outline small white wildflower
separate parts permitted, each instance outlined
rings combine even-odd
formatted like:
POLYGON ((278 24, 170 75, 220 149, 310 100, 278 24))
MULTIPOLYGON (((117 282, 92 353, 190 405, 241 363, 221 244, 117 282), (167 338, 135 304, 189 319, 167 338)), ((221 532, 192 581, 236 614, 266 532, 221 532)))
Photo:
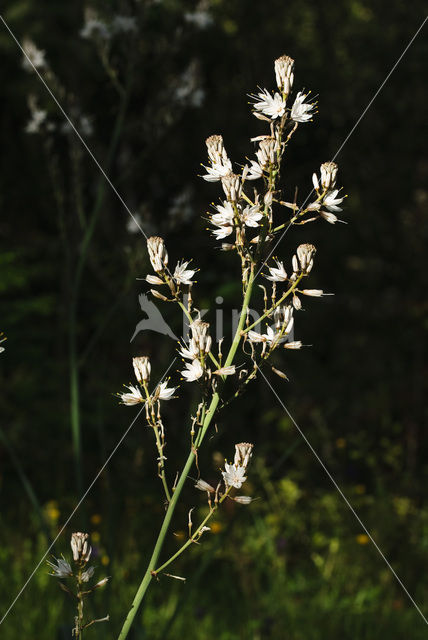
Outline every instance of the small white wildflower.
POLYGON ((164 380, 156 389, 155 394, 155 398, 159 400, 164 400, 166 401, 171 399, 176 389, 176 387, 174 387, 168 388, 168 382, 164 380))
POLYGON ((185 346, 187 345, 181 346, 179 353, 184 359, 194 360, 199 354, 199 349, 197 344, 192 340, 191 339, 188 346, 185 346))
POLYGON ((233 232, 233 226, 223 225, 225 226, 221 226, 217 229, 214 229, 212 232, 216 239, 217 240, 223 239, 225 238, 233 232))
POLYGON ((63 558, 58 558, 53 562, 47 561, 47 564, 51 567, 52 571, 49 575, 60 578, 64 578, 72 576, 73 572, 69 563, 63 558))
POLYGON ((224 201, 222 205, 216 205, 215 208, 218 212, 218 213, 211 215, 211 222, 217 226, 229 226, 233 225, 234 215, 234 210, 232 205, 229 201, 224 201))
POLYGON ((264 89, 253 97, 257 100, 253 105, 254 109, 258 112, 275 119, 284 115, 286 103, 283 97, 276 91, 273 96, 265 89, 264 89))
POLYGON ((308 95, 301 92, 300 91, 297 95, 291 110, 291 119, 299 123, 304 123, 309 121, 313 118, 311 112, 315 106, 315 103, 306 103, 304 102, 308 95))
POLYGON ((125 393, 119 394, 121 399, 122 404, 129 406, 132 406, 144 402, 141 392, 138 388, 132 385, 126 386, 130 393, 125 393))
POLYGON ((250 342, 259 343, 265 343, 269 344, 273 346, 282 342, 287 339, 284 336, 280 337, 279 332, 271 327, 267 327, 266 334, 261 334, 252 330, 248 331, 248 337, 250 342))
POLYGON ((188 285, 192 284, 192 279, 196 271, 197 270, 187 269, 188 264, 189 265, 190 261, 182 261, 181 263, 177 263, 173 276, 177 283, 188 285))
POLYGON ((246 179, 249 180, 255 180, 261 178, 263 175, 263 170, 259 163, 254 160, 251 160, 251 164, 246 173, 246 179))
POLYGON ((102 40, 109 40, 111 35, 108 26, 101 20, 95 17, 87 20, 82 28, 79 33, 80 36, 85 39, 98 38, 102 40))
POLYGON ((22 63, 23 68, 28 71, 32 71, 33 67, 39 70, 46 69, 48 65, 45 58, 46 54, 44 50, 39 49, 31 39, 25 38, 22 47, 24 51, 24 57, 22 63))
POLYGON ((181 371, 181 373, 187 382, 197 381, 203 374, 203 369, 201 364, 198 359, 193 361, 193 362, 185 364, 186 368, 185 370, 181 371))
POLYGON ((220 180, 225 176, 232 172, 232 163, 228 157, 223 143, 223 139, 221 135, 214 135, 207 138, 206 142, 209 158, 211 162, 211 167, 203 166, 207 171, 206 175, 202 176, 205 180, 211 182, 220 180))
POLYGON ((339 212, 343 210, 337 205, 343 203, 344 198, 336 198, 340 190, 337 189, 327 192, 323 199, 323 205, 330 211, 335 212, 339 212))
POLYGON ((258 204, 254 205, 247 205, 243 210, 241 215, 241 219, 244 224, 248 227, 259 227, 259 221, 263 218, 263 214, 261 213, 260 208, 258 204))
POLYGON ((241 488, 246 479, 245 473, 246 469, 242 466, 231 464, 225 463, 225 471, 222 471, 223 478, 226 486, 230 487, 241 488))
POLYGON ((265 277, 269 280, 274 282, 285 281, 287 280, 287 274, 284 267, 283 263, 275 259, 277 267, 269 267, 270 275, 265 277))

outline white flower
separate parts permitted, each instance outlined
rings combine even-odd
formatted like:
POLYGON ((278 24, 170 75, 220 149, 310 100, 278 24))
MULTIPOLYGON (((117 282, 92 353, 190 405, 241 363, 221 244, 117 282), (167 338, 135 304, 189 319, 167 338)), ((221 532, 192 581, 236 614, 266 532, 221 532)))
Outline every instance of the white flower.
POLYGON ((267 279, 274 282, 285 281, 287 280, 287 274, 284 267, 283 263, 275 259, 277 267, 269 267, 270 276, 266 276, 266 280, 267 279))
POLYGON ((93 37, 102 39, 107 40, 110 38, 110 32, 106 24, 101 20, 95 17, 87 20, 84 26, 81 30, 79 35, 85 39, 89 39, 93 37))
POLYGON ((39 69, 47 68, 47 64, 45 58, 46 52, 43 50, 38 49, 34 42, 29 39, 25 39, 23 43, 23 48, 25 55, 22 64, 23 68, 28 71, 32 71, 33 67, 39 69))
POLYGON ((32 111, 30 120, 27 123, 25 127, 25 132, 30 134, 37 133, 40 131, 41 126, 47 118, 47 111, 39 109, 36 109, 32 111))
POLYGON ((246 176, 245 176, 247 180, 255 180, 261 178, 263 175, 263 170, 261 166, 254 160, 251 160, 251 166, 247 168, 246 176))
POLYGON ((213 182, 221 180, 225 176, 232 172, 232 164, 225 150, 222 136, 218 135, 214 135, 207 138, 206 142, 209 158, 211 162, 211 167, 203 166, 207 171, 206 175, 202 176, 205 180, 213 182))
POLYGON ((49 575, 60 578, 65 578, 73 575, 73 573, 70 564, 63 558, 55 559, 56 563, 57 564, 47 561, 47 564, 51 567, 52 571, 49 575))
POLYGON ((329 191, 326 195, 323 200, 323 205, 330 211, 339 212, 343 210, 337 206, 343 202, 344 198, 336 198, 340 190, 336 189, 335 190, 329 191))
POLYGON ((139 389, 132 385, 126 386, 130 393, 125 393, 119 394, 121 399, 122 403, 128 406, 132 406, 144 402, 144 400, 139 389))
POLYGON ((273 346, 286 340, 286 337, 280 337, 277 331, 271 327, 267 327, 267 330, 265 334, 261 334, 257 332, 250 330, 248 333, 248 337, 250 342, 259 343, 267 343, 273 346))
POLYGON ((306 103, 304 102, 308 95, 301 92, 300 91, 297 95, 291 110, 291 119, 299 123, 304 123, 310 121, 312 118, 312 114, 310 113, 315 106, 315 103, 306 103))
POLYGON ((95 570, 96 569, 92 566, 87 568, 81 575, 81 580, 84 582, 88 582, 93 575, 94 575, 95 570))
POLYGON ((199 349, 197 345, 193 340, 190 340, 189 344, 187 347, 186 345, 182 346, 179 352, 180 355, 185 359, 194 360, 199 354, 199 349))
POLYGON ((168 388, 168 385, 167 387, 168 382, 166 381, 160 384, 156 389, 155 394, 155 398, 159 400, 164 400, 166 401, 171 399, 177 387, 173 388, 168 388))
POLYGON ((217 240, 223 239, 229 235, 233 232, 233 226, 222 226, 217 229, 213 230, 213 234, 217 240))
POLYGON ((188 285, 192 284, 192 279, 196 271, 197 270, 186 269, 190 261, 184 261, 177 264, 173 276, 177 283, 180 283, 188 285))
POLYGON ((257 101, 253 105, 255 110, 274 119, 280 117, 284 114, 286 103, 282 96, 276 91, 273 96, 264 88, 262 91, 254 96, 257 101))
POLYGON ((196 359, 191 363, 185 363, 186 369, 181 372, 186 381, 189 382, 195 381, 200 378, 203 374, 203 369, 201 363, 196 359))
POLYGON ((225 463, 225 471, 222 471, 223 478, 225 483, 228 487, 234 487, 238 489, 241 488, 246 479, 245 472, 246 470, 244 466, 234 465, 225 463))
POLYGON ((259 220, 263 218, 263 214, 261 213, 258 205, 247 205, 242 212, 241 217, 242 221, 246 226, 251 227, 259 227, 259 220))
POLYGON ((216 205, 217 214, 213 214, 211 218, 212 223, 219 227, 224 225, 229 226, 233 225, 234 215, 234 209, 231 203, 226 201, 221 205, 216 205))

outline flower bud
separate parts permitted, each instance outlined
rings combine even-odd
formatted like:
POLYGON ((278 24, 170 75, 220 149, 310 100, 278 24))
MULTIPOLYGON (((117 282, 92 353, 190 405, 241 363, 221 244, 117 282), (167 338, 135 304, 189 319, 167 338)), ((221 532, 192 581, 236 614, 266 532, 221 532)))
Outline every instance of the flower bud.
POLYGON ((71 542, 70 541, 74 561, 79 563, 84 564, 88 561, 91 555, 92 549, 88 542, 89 534, 80 532, 72 533, 71 542))
POLYGON ((202 491, 206 491, 212 494, 215 490, 210 484, 201 479, 199 479, 194 486, 198 489, 202 491))
POLYGON ((330 189, 334 187, 336 182, 336 178, 338 169, 338 165, 336 163, 329 161, 330 162, 323 163, 320 168, 321 176, 321 184, 324 189, 330 189))
POLYGON ((168 298, 156 290, 155 289, 151 289, 150 291, 153 296, 163 301, 168 301, 168 298))
POLYGON ((239 503, 240 504, 247 505, 251 503, 254 499, 252 497, 248 496, 236 496, 232 499, 234 499, 234 501, 239 503))
POLYGON ((221 178, 222 186, 227 199, 230 202, 236 202, 240 199, 242 188, 240 177, 238 174, 230 173, 225 176, 221 178))
POLYGON ((290 93, 293 84, 294 76, 293 70, 294 68, 294 61, 290 56, 284 55, 275 60, 275 72, 278 89, 287 95, 290 93))
POLYGON ((192 334, 192 345, 196 350, 203 354, 209 353, 212 343, 212 339, 209 333, 209 323, 203 322, 200 320, 195 320, 190 326, 192 334))
POLYGON ((157 276, 151 275, 147 275, 146 278, 146 280, 149 284, 154 285, 160 285, 164 284, 163 280, 162 280, 157 276))
POLYGON ((221 135, 212 135, 206 139, 206 142, 209 159, 211 160, 212 164, 224 164, 228 161, 228 157, 223 143, 223 139, 221 135))
POLYGON ((303 289, 305 290, 301 290, 301 293, 308 296, 315 297, 322 297, 324 294, 323 290, 315 289, 303 289))
POLYGON ((259 142, 259 148, 256 154, 259 164, 263 169, 268 169, 270 165, 272 165, 276 162, 277 140, 273 137, 268 137, 259 142))
POLYGON ((234 464, 236 466, 241 466, 246 468, 252 455, 252 450, 254 445, 250 443, 240 443, 235 445, 235 449, 234 464))
POLYGON ((160 237, 154 236, 147 239, 147 244, 150 260, 154 270, 159 273, 163 271, 165 267, 168 263, 168 255, 165 247, 164 240, 160 237))
POLYGON ((147 356, 143 356, 139 357, 133 357, 133 365, 135 376, 138 382, 141 383, 141 382, 146 383, 150 380, 151 366, 150 361, 147 356))
MULTIPOLYGON (((309 273, 313 266, 313 262, 312 258, 316 251, 316 248, 311 244, 301 244, 297 249, 297 255, 300 265, 300 267, 303 273, 309 273)), ((293 266, 294 269, 294 263, 293 266)))

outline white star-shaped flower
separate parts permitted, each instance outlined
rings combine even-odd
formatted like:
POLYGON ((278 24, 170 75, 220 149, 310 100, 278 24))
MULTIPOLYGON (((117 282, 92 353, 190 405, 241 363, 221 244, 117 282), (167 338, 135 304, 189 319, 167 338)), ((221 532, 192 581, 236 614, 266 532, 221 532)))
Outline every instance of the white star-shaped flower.
POLYGON ((196 271, 197 270, 187 269, 188 264, 189 265, 190 261, 183 261, 178 263, 177 264, 173 276, 177 283, 188 285, 192 284, 192 279, 196 271))
POLYGON ((276 91, 273 96, 265 89, 264 89, 255 96, 257 102, 253 104, 255 110, 273 119, 280 117, 285 113, 286 102, 282 96, 276 91))
POLYGON ((171 399, 176 389, 176 387, 172 388, 168 388, 168 383, 169 382, 165 381, 158 385, 158 386, 156 390, 156 395, 157 399, 166 401, 171 399))
POLYGON ((211 215, 211 222, 217 226, 232 225, 233 223, 235 212, 234 214, 234 209, 231 203, 226 201, 221 205, 216 205, 215 208, 218 213, 211 215))
POLYGON ((193 362, 185 364, 186 368, 185 370, 181 371, 181 373, 188 383, 189 382, 195 381, 203 375, 203 369, 201 363, 196 358, 193 362))
POLYGON ((56 564, 47 560, 47 564, 51 567, 52 571, 49 575, 60 578, 65 578, 73 575, 73 572, 69 563, 63 558, 55 558, 56 564))
POLYGON ((233 232, 233 226, 221 226, 217 229, 213 229, 213 234, 217 240, 223 239, 229 235, 233 232))
POLYGON ((228 487, 234 487, 238 489, 242 487, 243 484, 246 480, 245 472, 246 470, 244 466, 237 465, 225 463, 225 471, 222 471, 223 478, 225 483, 228 487))
POLYGON ((323 200, 323 204, 329 211, 338 212, 343 211, 338 205, 343 202, 344 198, 336 198, 340 190, 336 189, 335 190, 329 191, 326 195, 323 200))
POLYGON ((251 165, 248 169, 245 175, 245 179, 248 180, 255 180, 261 178, 263 175, 263 170, 259 163, 254 160, 251 160, 251 165))
POLYGON ((284 337, 280 337, 276 330, 272 329, 272 327, 267 327, 267 330, 265 334, 261 334, 257 332, 250 330, 248 333, 248 337, 251 342, 258 343, 267 343, 273 345, 284 341, 287 339, 284 337))
POLYGON ((128 406, 132 406, 144 402, 144 400, 139 389, 133 385, 126 386, 130 393, 119 394, 121 398, 122 403, 128 406))
POLYGON ((241 218, 245 225, 249 227, 258 227, 260 219, 262 219, 263 215, 260 211, 259 205, 247 205, 242 212, 241 218))
POLYGON ((211 167, 203 165, 207 172, 208 173, 202 176, 206 181, 212 182, 221 180, 221 178, 229 174, 232 170, 232 164, 229 159, 216 162, 213 162, 211 167))
POLYGON ((304 123, 310 121, 312 118, 312 114, 310 113, 315 106, 315 103, 306 103, 304 102, 308 95, 301 92, 300 91, 297 95, 291 110, 291 119, 299 123, 304 123))
POLYGON ((287 274, 284 267, 283 262, 275 260, 277 267, 269 267, 270 275, 265 277, 269 280, 274 282, 285 281, 287 280, 287 274))

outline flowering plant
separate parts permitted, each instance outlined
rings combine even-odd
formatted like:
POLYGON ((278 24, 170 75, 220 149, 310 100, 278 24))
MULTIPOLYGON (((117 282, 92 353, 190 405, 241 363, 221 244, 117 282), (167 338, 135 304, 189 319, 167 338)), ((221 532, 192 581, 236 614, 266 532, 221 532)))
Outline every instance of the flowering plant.
MULTIPOLYGON (((316 250, 312 244, 299 245, 287 268, 280 259, 269 260, 279 241, 273 244, 279 233, 293 225, 301 225, 320 220, 335 224, 343 197, 336 186, 337 166, 333 161, 321 165, 320 178, 315 172, 312 178, 314 198, 307 205, 283 200, 279 184, 281 163, 289 142, 300 124, 311 122, 317 104, 308 101, 309 94, 298 92, 294 100, 290 101, 294 80, 294 61, 287 55, 275 60, 276 89, 273 94, 264 88, 253 96, 253 114, 269 125, 269 133, 251 138, 257 145, 254 159, 249 159, 237 172, 227 154, 221 134, 207 138, 208 161, 203 178, 209 182, 220 182, 224 196, 208 215, 214 239, 228 241, 221 244, 221 250, 234 252, 239 260, 242 295, 238 325, 227 353, 223 355, 223 339, 214 345, 208 323, 202 321, 200 312, 193 302, 195 268, 189 268, 190 260, 178 262, 172 271, 169 266, 169 255, 163 239, 156 236, 148 239, 147 245, 153 272, 145 277, 155 298, 180 306, 189 321, 189 334, 185 342, 177 345, 183 362, 182 377, 185 383, 197 383, 200 389, 200 400, 196 411, 189 421, 189 453, 182 470, 171 486, 166 467, 166 429, 162 416, 162 402, 172 400, 180 389, 164 381, 150 388, 151 365, 147 356, 133 358, 133 366, 138 386, 130 385, 120 396, 122 403, 129 406, 144 404, 146 423, 152 428, 157 451, 158 474, 162 482, 167 508, 151 558, 119 636, 119 640, 127 637, 137 611, 152 580, 165 572, 171 563, 209 530, 209 520, 226 499, 245 505, 252 503, 252 497, 234 493, 244 485, 253 448, 251 443, 236 444, 233 463, 224 462, 215 488, 199 476, 194 487, 207 494, 208 514, 194 530, 192 520, 192 508, 189 512, 189 538, 176 553, 161 563, 159 558, 180 496, 213 420, 230 401, 225 399, 226 386, 233 387, 232 398, 240 396, 278 349, 300 349, 303 343, 291 339, 295 312, 302 308, 302 296, 321 297, 324 291, 304 287, 303 282, 312 272, 316 250), (263 310, 258 320, 250 322, 250 308, 256 279, 266 264, 269 273, 265 277, 263 310)), ((273 371, 285 379, 285 373, 272 367, 273 371)))

